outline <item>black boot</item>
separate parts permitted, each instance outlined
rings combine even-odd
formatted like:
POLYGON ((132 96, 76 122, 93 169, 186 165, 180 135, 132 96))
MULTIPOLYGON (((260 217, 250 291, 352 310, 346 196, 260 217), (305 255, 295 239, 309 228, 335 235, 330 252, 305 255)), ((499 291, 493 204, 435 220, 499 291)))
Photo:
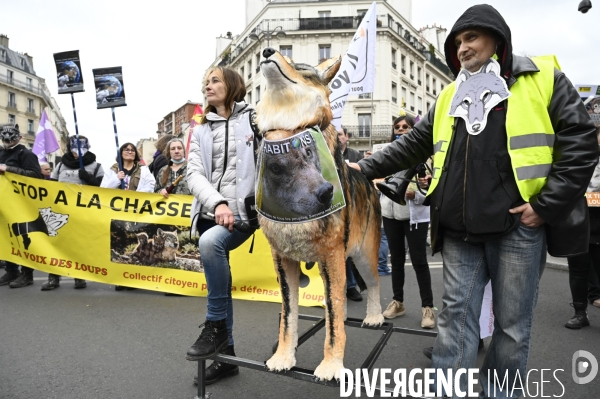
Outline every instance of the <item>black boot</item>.
POLYGON ((27 268, 22 266, 22 269, 20 274, 18 278, 10 283, 9 286, 11 288, 20 288, 28 286, 33 284, 33 269, 27 268))
POLYGON ((196 361, 213 357, 222 349, 228 345, 228 335, 226 325, 226 319, 215 321, 205 320, 204 327, 199 337, 189 350, 187 352, 186 359, 192 361, 196 361))
POLYGON ((5 274, 1 277, 0 278, 0 286, 8 285, 19 277, 19 273, 18 271, 6 270, 5 274))
POLYGON ((52 290, 59 287, 60 285, 60 277, 57 275, 53 274, 49 274, 48 279, 48 281, 42 285, 41 290, 44 291, 52 290))
MULTIPOLYGON (((234 376, 239 374, 239 367, 235 365, 224 363, 218 361, 214 361, 206 370, 205 375, 205 385, 210 385, 215 383, 219 381, 220 379, 229 377, 234 376)), ((230 345, 220 351, 220 353, 231 356, 235 356, 234 346, 230 345)), ((197 377, 194 377, 194 384, 197 385, 198 381, 197 377)))
POLYGON ((580 329, 583 327, 590 325, 587 315, 587 303, 585 302, 579 303, 575 302, 571 304, 575 309, 575 314, 565 325, 566 328, 573 329, 580 329))

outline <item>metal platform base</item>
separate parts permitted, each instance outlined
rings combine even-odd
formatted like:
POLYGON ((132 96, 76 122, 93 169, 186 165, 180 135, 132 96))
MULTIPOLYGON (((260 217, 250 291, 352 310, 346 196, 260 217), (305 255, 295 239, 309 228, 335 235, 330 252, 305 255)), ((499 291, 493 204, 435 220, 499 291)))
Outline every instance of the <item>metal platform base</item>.
MULTIPOLYGON (((268 370, 265 365, 265 361, 256 361, 228 355, 219 354, 212 359, 222 362, 256 370, 266 372, 280 376, 290 377, 295 379, 332 387, 339 387, 339 381, 335 380, 325 381, 318 380, 314 375, 314 370, 310 370, 299 367, 294 367, 290 370, 276 373, 268 370)), ((381 326, 377 327, 363 326, 361 319, 347 318, 345 325, 349 327, 355 327, 373 330, 381 330, 383 333, 363 363, 360 368, 366 368, 371 372, 377 359, 391 336, 393 332, 416 335, 427 336, 435 338, 437 336, 437 332, 394 327, 392 323, 388 322, 384 322, 381 326)), ((299 319, 306 320, 315 321, 315 323, 298 337, 298 347, 316 334, 319 330, 325 326, 325 318, 316 316, 299 314, 299 319)), ((206 360, 198 361, 198 389, 196 399, 209 399, 212 395, 206 392, 205 378, 206 360)), ((365 387, 361 384, 361 391, 366 394, 365 387)), ((376 386, 375 393, 380 394, 380 388, 376 386)), ((276 342, 273 349, 274 353, 277 347, 276 342)))

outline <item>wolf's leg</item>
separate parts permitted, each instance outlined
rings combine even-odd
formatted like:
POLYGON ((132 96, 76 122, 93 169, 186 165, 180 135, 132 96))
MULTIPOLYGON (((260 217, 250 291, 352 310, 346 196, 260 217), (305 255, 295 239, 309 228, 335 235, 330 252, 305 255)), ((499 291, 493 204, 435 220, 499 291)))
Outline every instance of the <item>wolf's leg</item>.
POLYGON ((282 307, 280 323, 279 341, 276 353, 266 362, 267 368, 272 371, 277 371, 288 370, 296 365, 295 351, 298 341, 298 298, 300 271, 300 262, 289 259, 282 258, 273 251, 273 255, 275 263, 275 269, 280 283, 282 302, 282 307))
POLYGON ((345 293, 346 276, 345 271, 345 255, 344 251, 337 251, 325 261, 319 261, 320 273, 325 287, 326 309, 326 334, 324 348, 324 358, 320 364, 315 370, 314 375, 321 380, 330 380, 334 378, 339 379, 340 371, 343 367, 343 362, 346 339, 344 320, 344 304, 346 300, 345 293))
POLYGON ((367 313, 363 323, 372 326, 379 326, 384 322, 384 318, 382 314, 380 299, 380 284, 378 272, 378 251, 380 243, 381 231, 380 226, 374 223, 370 223, 366 234, 360 248, 353 257, 356 266, 367 287, 367 313))

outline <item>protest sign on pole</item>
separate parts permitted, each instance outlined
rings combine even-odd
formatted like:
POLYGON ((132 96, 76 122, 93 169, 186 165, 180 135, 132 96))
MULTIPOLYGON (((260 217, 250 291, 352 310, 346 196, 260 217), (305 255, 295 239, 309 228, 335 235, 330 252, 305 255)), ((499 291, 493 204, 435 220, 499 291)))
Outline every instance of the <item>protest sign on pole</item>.
POLYGON ((94 82, 96 90, 96 95, 97 109, 112 108, 122 106, 126 106, 125 95, 123 81, 122 67, 111 67, 109 68, 103 68, 93 69, 94 82))
POLYGON ((77 142, 78 156, 80 169, 83 169, 83 165, 81 149, 79 145, 79 134, 74 97, 73 92, 84 92, 83 79, 81 72, 81 65, 78 50, 77 50, 58 53, 54 53, 54 58, 57 70, 58 88, 58 93, 61 94, 70 93, 71 95, 74 116, 74 120, 77 142))
POLYGON ((60 94, 80 92, 84 92, 84 84, 81 71, 81 67, 78 50, 70 51, 58 53, 53 53, 57 71, 58 93, 60 94))
POLYGON ((60 147, 57 141, 50 121, 47 116, 46 110, 44 108, 41 118, 36 135, 32 151, 37 156, 39 161, 47 162, 46 155, 59 149, 60 147))
MULTIPOLYGON (((101 68, 93 69, 93 73, 96 92, 96 99, 97 109, 111 108, 118 164, 120 172, 123 169, 121 155, 119 148, 118 136, 114 108, 121 106, 126 106, 125 95, 123 81, 122 67, 112 67, 108 68, 101 68)), ((124 181, 121 181, 121 189, 124 189, 124 181)))
POLYGON ((374 90, 375 74, 375 53, 377 21, 376 10, 376 2, 373 2, 366 14, 364 16, 353 38, 345 55, 343 56, 339 70, 335 78, 331 81, 330 85, 331 93, 329 97, 331 108, 333 115, 332 124, 339 130, 341 126, 341 122, 342 112, 349 94, 356 95, 366 93, 372 93, 374 90))

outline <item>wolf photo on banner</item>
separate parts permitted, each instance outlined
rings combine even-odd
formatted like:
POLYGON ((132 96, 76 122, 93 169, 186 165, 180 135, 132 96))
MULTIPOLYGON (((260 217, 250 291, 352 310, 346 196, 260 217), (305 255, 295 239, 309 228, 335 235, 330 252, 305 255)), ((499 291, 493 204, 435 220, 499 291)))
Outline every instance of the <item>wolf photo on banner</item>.
POLYGON ((110 68, 103 68, 93 69, 94 80, 96 91, 96 95, 97 109, 118 107, 121 106, 126 106, 124 87, 123 82, 122 67, 112 67, 110 68))
POLYGON ((256 199, 257 211, 273 221, 291 223, 305 222, 326 216, 344 207, 345 201, 340 181, 334 161, 321 132, 318 127, 314 127, 282 140, 272 140, 264 139, 260 151, 258 165, 259 169, 256 190, 257 195, 256 199))
POLYGON ((84 84, 81 69, 81 65, 79 57, 79 53, 78 49, 73 51, 70 51, 58 53, 54 53, 54 58, 56 66, 57 72, 58 92, 59 94, 80 92, 84 92, 84 84))

